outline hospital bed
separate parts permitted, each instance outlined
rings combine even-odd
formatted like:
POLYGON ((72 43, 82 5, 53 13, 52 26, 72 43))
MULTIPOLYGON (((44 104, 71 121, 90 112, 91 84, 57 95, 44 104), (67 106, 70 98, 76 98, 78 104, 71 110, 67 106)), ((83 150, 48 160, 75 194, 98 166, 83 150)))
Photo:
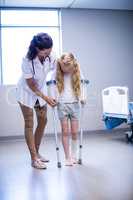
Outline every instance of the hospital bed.
POLYGON ((122 124, 123 123, 127 123, 130 127, 130 131, 126 132, 126 137, 128 142, 133 142, 133 102, 129 102, 129 91, 127 87, 113 86, 115 87, 109 87, 102 90, 102 94, 103 110, 103 119, 105 123, 106 128, 108 129, 112 129, 122 124))

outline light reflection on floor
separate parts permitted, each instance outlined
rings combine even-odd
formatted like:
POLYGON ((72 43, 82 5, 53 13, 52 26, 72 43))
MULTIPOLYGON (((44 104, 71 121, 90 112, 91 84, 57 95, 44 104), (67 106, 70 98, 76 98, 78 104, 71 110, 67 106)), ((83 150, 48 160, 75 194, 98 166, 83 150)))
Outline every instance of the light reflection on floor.
MULTIPOLYGON (((45 156, 51 159, 47 169, 48 170, 36 170, 31 167, 27 148, 24 141, 14 141, 0 142, 0 150, 1 154, 0 165, 0 200, 64 200, 133 200, 133 192, 132 188, 133 182, 133 145, 126 144, 125 139, 122 134, 113 134, 108 136, 103 134, 96 135, 89 135, 84 137, 83 160, 83 165, 77 165, 73 167, 65 167, 63 163, 61 169, 57 168, 55 147, 54 144, 54 139, 51 137, 46 138, 41 147, 42 154, 46 150, 45 156)), ((61 146, 61 159, 63 162, 63 155, 61 146)))

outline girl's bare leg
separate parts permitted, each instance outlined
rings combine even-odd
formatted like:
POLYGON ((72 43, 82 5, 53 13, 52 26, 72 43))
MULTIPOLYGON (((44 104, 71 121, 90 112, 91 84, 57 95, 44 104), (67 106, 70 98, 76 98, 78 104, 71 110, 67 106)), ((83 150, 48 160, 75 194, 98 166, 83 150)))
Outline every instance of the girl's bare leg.
POLYGON ((76 161, 77 159, 77 146, 78 132, 79 123, 78 120, 71 120, 71 124, 70 122, 71 126, 71 134, 72 138, 71 143, 71 156, 74 161, 74 162, 78 162, 76 161))
POLYGON ((65 119, 61 120, 62 135, 62 142, 64 150, 66 160, 67 159, 71 158, 70 157, 70 153, 69 142, 69 123, 67 118, 63 118, 65 119))

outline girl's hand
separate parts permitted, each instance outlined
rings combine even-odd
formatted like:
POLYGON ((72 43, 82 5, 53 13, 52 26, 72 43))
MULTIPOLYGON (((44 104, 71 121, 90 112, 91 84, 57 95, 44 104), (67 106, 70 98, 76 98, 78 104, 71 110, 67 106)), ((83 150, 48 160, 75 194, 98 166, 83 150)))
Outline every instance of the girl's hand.
POLYGON ((44 98, 43 98, 49 105, 53 107, 57 105, 57 104, 56 100, 48 96, 44 96, 44 98))

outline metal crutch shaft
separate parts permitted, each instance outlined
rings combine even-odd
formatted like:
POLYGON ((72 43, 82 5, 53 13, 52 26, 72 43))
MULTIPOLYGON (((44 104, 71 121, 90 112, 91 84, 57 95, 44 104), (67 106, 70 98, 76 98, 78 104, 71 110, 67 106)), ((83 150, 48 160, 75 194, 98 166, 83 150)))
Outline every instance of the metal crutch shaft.
POLYGON ((89 84, 89 80, 83 79, 81 79, 81 100, 83 100, 83 102, 80 102, 80 135, 79 150, 79 159, 78 163, 81 164, 82 164, 82 155, 83 143, 82 139, 83 141, 83 125, 82 127, 83 113, 84 108, 87 98, 87 85, 89 84))
POLYGON ((53 112, 53 118, 54 124, 54 128, 55 140, 56 146, 57 160, 57 167, 60 168, 61 168, 61 164, 60 160, 59 151, 58 138, 57 134, 56 121, 55 108, 56 107, 52 108, 53 112))
POLYGON ((81 164, 82 164, 82 155, 83 141, 83 133, 82 122, 83 112, 83 108, 84 106, 81 102, 80 107, 80 135, 79 148, 79 158, 78 163, 81 164))

